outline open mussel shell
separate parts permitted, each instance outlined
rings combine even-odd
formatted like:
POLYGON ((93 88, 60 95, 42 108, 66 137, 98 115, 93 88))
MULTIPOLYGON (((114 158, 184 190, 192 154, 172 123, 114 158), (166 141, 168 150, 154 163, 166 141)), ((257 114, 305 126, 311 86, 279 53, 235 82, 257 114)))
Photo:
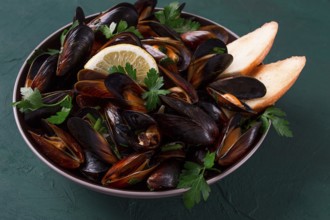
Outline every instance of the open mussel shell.
POLYGON ((109 92, 116 98, 120 99, 125 97, 124 96, 125 92, 130 91, 131 91, 137 95, 137 96, 141 96, 144 91, 144 89, 140 86, 132 79, 126 74, 118 73, 113 73, 108 75, 104 81, 104 83, 109 92))
POLYGON ((217 80, 210 84, 209 83, 209 87, 210 87, 217 91, 221 93, 229 93, 233 95, 239 99, 246 100, 263 97, 266 93, 266 88, 264 84, 257 79, 252 77, 244 76, 231 76, 233 77, 228 77, 220 79, 217 80))
POLYGON ((189 99, 192 103, 196 103, 198 100, 198 96, 196 91, 188 81, 184 78, 178 74, 172 71, 165 67, 161 66, 158 66, 162 74, 163 72, 164 77, 168 79, 174 84, 178 87, 182 89, 189 97, 189 99))
POLYGON ((104 83, 106 87, 109 92, 113 97, 116 104, 124 109, 127 109, 144 112, 147 112, 146 107, 145 109, 144 101, 142 98, 142 94, 143 94, 145 90, 136 82, 126 74, 118 73, 113 73, 108 75, 104 81, 104 83))
POLYGON ((154 170, 158 166, 156 165, 149 166, 150 157, 153 152, 145 152, 141 153, 132 154, 127 157, 122 159, 113 165, 107 172, 102 179, 101 184, 107 187, 120 188, 124 188, 137 183, 141 181, 146 178, 148 174, 154 170))
POLYGON ((229 93, 221 93, 217 91, 210 87, 207 87, 207 90, 210 95, 215 99, 219 106, 234 112, 240 112, 250 114, 257 114, 254 110, 250 108, 247 104, 240 100, 235 96, 229 93))
POLYGON ((60 128, 47 122, 45 122, 51 131, 51 135, 44 134, 42 135, 30 130, 29 132, 34 140, 38 145, 41 151, 46 155, 53 161, 60 166, 69 169, 74 169, 79 167, 84 161, 84 154, 80 146, 71 135, 60 128))
POLYGON ((199 88, 207 86, 208 84, 212 82, 231 64, 233 60, 233 56, 225 53, 226 54, 216 54, 209 56, 207 55, 200 59, 195 61, 191 65, 188 71, 188 78, 189 82, 193 85, 194 88, 199 88))
POLYGON ((81 147, 94 153, 103 161, 110 164, 114 164, 118 160, 114 153, 112 152, 110 144, 107 141, 101 134, 94 130, 88 122, 81 118, 77 117, 72 117, 67 121, 67 125, 70 132, 80 144, 82 146, 81 147))
POLYGON ((256 141, 260 134, 262 122, 258 122, 253 124, 251 128, 244 132, 242 130, 239 126, 229 127, 233 125, 229 122, 228 130, 223 139, 222 144, 218 152, 218 161, 219 165, 223 166, 227 166, 231 165, 236 162, 248 152, 256 141))
POLYGON ((193 60, 196 60, 204 56, 211 54, 215 54, 217 50, 220 50, 224 53, 228 53, 228 51, 225 43, 219 39, 211 38, 213 39, 209 39, 203 42, 198 46, 194 52, 193 56, 193 60))
POLYGON ((163 59, 169 58, 170 59, 176 63, 179 72, 186 70, 188 67, 191 61, 191 56, 192 56, 190 52, 181 41, 172 39, 167 37, 154 37, 156 38, 142 40, 142 43, 146 50, 159 62, 163 59), (161 53, 163 54, 163 56, 157 55, 161 53), (152 48, 149 47, 152 46, 152 48), (158 50, 159 52, 156 51, 158 50))
POLYGON ((129 133, 134 135, 127 135, 128 143, 131 147, 137 151, 145 151, 154 149, 158 147, 161 141, 161 137, 156 121, 150 116, 141 112, 134 111, 130 111, 126 110, 121 113, 121 115, 126 124, 129 128, 129 133))
POLYGON ((188 72, 188 81, 192 84, 194 88, 204 87, 215 79, 231 64, 233 60, 233 56, 227 53, 227 48, 225 44, 219 39, 214 38, 212 39, 208 39, 203 42, 198 46, 193 55, 192 61, 189 67, 188 72))

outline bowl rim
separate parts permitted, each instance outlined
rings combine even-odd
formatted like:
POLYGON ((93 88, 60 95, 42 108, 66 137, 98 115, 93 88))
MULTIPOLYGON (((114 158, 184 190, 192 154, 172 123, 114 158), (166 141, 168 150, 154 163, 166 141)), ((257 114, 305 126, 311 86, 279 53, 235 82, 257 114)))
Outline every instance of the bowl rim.
MULTIPOLYGON (((105 187, 95 183, 89 182, 85 179, 75 176, 61 168, 57 166, 47 158, 33 146, 33 143, 29 140, 27 132, 25 128, 23 128, 22 121, 19 111, 16 107, 13 107, 15 121, 19 131, 25 142, 35 155, 49 167, 59 174, 78 184, 94 191, 113 196, 129 198, 142 198, 146 199, 170 197, 180 195, 187 191, 189 189, 173 189, 161 191, 148 191, 126 190, 105 187)), ((61 27, 49 35, 36 46, 23 63, 16 78, 13 91, 13 102, 18 101, 18 97, 20 97, 20 93, 19 89, 22 84, 22 77, 27 66, 27 61, 32 57, 36 50, 41 48, 50 40, 72 24, 72 22, 61 27)), ((269 126, 264 133, 252 149, 242 158, 233 165, 218 175, 207 180, 207 183, 210 185, 222 179, 240 167, 253 155, 263 142, 270 128, 269 126)), ((191 16, 206 22, 212 24, 222 27, 230 34, 238 39, 238 35, 226 27, 204 17, 183 11, 182 14, 186 16, 191 16)), ((86 19, 90 19, 100 14, 101 13, 95 13, 86 17, 86 19)), ((156 8, 158 11, 160 8, 156 8)))

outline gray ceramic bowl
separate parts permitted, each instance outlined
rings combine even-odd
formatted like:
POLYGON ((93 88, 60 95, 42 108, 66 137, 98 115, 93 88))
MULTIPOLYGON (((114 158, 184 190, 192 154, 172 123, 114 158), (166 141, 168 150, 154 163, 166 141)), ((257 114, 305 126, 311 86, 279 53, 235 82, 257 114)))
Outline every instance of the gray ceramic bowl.
MULTIPOLYGON (((55 164, 50 160, 36 147, 34 142, 27 131, 27 127, 23 118, 23 116, 15 107, 13 111, 18 128, 22 136, 26 143, 39 159, 43 161, 48 166, 61 175, 85 187, 102 193, 121 197, 138 198, 158 198, 175 196, 183 193, 188 189, 176 189, 161 191, 139 191, 120 189, 107 188, 91 182, 85 178, 70 172, 62 168, 55 164)), ((222 179, 237 169, 251 157, 261 145, 268 132, 268 129, 260 138, 253 148, 241 159, 233 165, 225 170, 220 174, 212 178, 207 180, 207 184, 212 184, 222 179)), ((34 52, 33 50, 22 66, 18 74, 13 91, 13 102, 19 101, 21 99, 20 88, 24 86, 25 79, 28 71, 29 65, 27 62, 34 52)), ((58 41, 60 35, 64 29, 68 28, 71 24, 71 23, 56 31, 40 43, 35 49, 41 49, 54 48, 58 41)), ((203 25, 210 24, 220 25, 210 20, 196 15, 184 12, 182 16, 194 18, 203 25)), ((229 42, 234 40, 239 37, 233 32, 222 26, 229 34, 229 42)), ((88 17, 90 20, 98 14, 95 14, 88 17)))

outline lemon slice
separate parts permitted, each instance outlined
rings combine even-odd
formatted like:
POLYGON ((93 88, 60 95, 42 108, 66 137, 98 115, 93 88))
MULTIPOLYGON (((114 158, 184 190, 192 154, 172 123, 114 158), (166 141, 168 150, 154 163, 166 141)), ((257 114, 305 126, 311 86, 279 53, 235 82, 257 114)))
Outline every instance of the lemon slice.
POLYGON ((144 79, 146 76, 148 71, 152 68, 156 69, 158 73, 158 67, 156 62, 152 56, 146 51, 140 47, 134 45, 128 44, 118 44, 116 45, 107 47, 102 50, 95 55, 85 64, 84 68, 106 73, 108 73, 109 68, 113 66, 117 66, 119 65, 125 67, 126 63, 130 63, 136 71, 137 83, 144 85, 144 79))

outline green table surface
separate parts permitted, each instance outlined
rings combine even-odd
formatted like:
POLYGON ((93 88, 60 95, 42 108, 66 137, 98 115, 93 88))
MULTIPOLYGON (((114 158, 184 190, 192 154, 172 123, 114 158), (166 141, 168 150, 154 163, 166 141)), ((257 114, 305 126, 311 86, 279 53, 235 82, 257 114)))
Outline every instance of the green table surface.
MULTIPOLYGON (((1 105, 0 124, 0 219, 221 219, 330 219, 330 115, 329 87, 330 79, 329 45, 330 29, 330 0, 294 0, 290 1, 278 0, 211 0, 199 1, 187 0, 185 10, 206 17, 224 25, 240 35, 244 34, 271 20, 279 21, 279 31, 273 47, 265 62, 269 63, 295 55, 306 55, 307 64, 295 85, 291 89, 276 105, 287 113, 294 134, 293 138, 281 138, 272 130, 259 150, 239 169, 221 181, 211 186, 212 192, 207 202, 203 202, 190 211, 186 210, 180 197, 150 200, 121 198, 101 194, 82 187, 58 174, 47 166, 36 157, 24 142, 16 126, 11 105, 14 82, 21 65, 36 45, 55 30, 70 22, 76 6, 81 5, 87 14, 99 12, 120 1, 94 0, 0 0, 0 99, 1 105)), ((159 1, 158 6, 164 6, 171 1, 159 1)))

